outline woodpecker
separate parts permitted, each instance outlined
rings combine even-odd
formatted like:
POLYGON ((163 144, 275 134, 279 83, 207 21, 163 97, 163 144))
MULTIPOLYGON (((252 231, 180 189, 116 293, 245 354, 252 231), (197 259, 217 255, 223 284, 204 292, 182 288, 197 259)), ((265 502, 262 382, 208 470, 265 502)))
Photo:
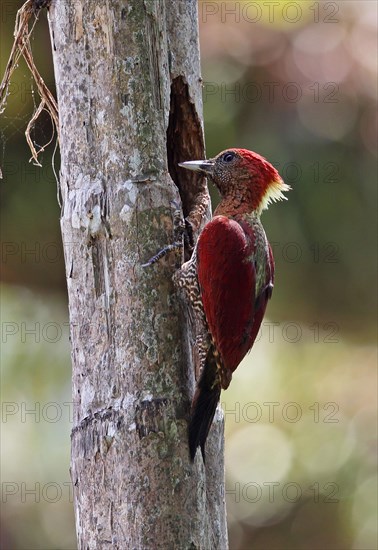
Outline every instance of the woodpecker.
POLYGON ((291 189, 285 184, 275 168, 262 156, 249 150, 232 148, 221 152, 214 159, 189 161, 178 164, 183 168, 201 172, 211 179, 219 191, 221 199, 210 222, 206 224, 200 234, 191 258, 175 275, 176 284, 185 290, 194 313, 196 329, 196 340, 201 363, 201 371, 192 403, 191 419, 189 425, 189 448, 192 462, 199 446, 205 461, 205 444, 222 390, 228 389, 233 373, 253 345, 260 327, 274 284, 274 263, 273 254, 260 219, 261 212, 273 201, 286 199, 283 193, 291 189))

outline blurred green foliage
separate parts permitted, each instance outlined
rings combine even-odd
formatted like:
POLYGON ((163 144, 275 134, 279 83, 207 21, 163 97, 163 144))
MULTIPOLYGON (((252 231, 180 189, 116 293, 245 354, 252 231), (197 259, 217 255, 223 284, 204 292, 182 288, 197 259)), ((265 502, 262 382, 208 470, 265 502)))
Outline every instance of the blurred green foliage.
MULTIPOLYGON (((276 287, 259 340, 236 374, 230 389, 221 396, 226 416, 226 489, 231 549, 376 549, 376 357, 374 348, 376 329, 376 110, 376 2, 211 2, 199 1, 205 129, 208 157, 230 146, 250 148, 269 158, 292 188, 287 202, 271 206, 262 219, 275 252, 276 287)), ((52 169, 53 145, 42 156, 42 168, 32 166, 23 133, 37 100, 27 68, 20 62, 0 124, 1 208, 2 264, 1 308, 2 312, 2 548, 75 548, 72 495, 69 489, 70 373, 68 322, 56 181, 52 169)), ((54 88, 47 23, 43 15, 32 40, 36 63, 49 85, 54 88)), ((1 74, 10 51, 15 14, 22 2, 4 2, 1 8, 1 74)), ((47 117, 38 124, 33 135, 38 146, 48 142, 52 127, 47 117)), ((218 198, 211 187, 214 205, 218 198)), ((53 165, 59 168, 58 153, 53 165)))

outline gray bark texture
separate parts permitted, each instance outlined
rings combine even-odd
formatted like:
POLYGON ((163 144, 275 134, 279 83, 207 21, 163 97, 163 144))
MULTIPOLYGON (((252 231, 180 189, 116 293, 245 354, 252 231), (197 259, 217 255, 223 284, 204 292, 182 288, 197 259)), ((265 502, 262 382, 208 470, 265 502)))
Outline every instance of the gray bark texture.
POLYGON ((218 410, 208 442, 206 468, 198 452, 194 464, 190 463, 187 442, 187 429, 195 375, 195 352, 186 312, 172 282, 172 275, 183 261, 182 252, 173 252, 152 267, 143 269, 141 265, 166 244, 174 242, 172 201, 180 205, 197 233, 210 211, 206 184, 194 174, 176 167, 178 161, 204 157, 196 0, 51 0, 49 16, 59 108, 61 164, 60 185, 62 204, 61 225, 65 256, 71 331, 74 415, 71 468, 79 549, 227 549, 225 506, 222 415, 218 410))

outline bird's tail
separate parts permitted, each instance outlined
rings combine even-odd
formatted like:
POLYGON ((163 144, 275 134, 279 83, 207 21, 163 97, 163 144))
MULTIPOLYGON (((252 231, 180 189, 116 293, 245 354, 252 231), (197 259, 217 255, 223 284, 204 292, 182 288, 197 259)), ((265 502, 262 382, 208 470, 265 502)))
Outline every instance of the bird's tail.
POLYGON ((192 405, 192 414, 189 426, 189 447, 191 460, 193 461, 198 447, 200 446, 204 463, 205 461, 205 444, 220 397, 221 387, 216 359, 211 346, 196 389, 192 405))

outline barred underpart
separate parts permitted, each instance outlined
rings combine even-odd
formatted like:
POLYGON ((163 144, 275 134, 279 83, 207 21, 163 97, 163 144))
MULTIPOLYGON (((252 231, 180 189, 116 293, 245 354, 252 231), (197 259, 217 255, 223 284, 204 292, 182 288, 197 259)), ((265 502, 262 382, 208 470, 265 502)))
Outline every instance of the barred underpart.
POLYGON ((189 304, 189 313, 195 336, 195 341, 200 360, 200 370, 204 366, 211 342, 211 337, 208 328, 203 307, 200 289, 197 276, 197 249, 195 246, 191 259, 183 264, 179 270, 178 269, 172 278, 176 286, 184 291, 187 303, 189 304))

